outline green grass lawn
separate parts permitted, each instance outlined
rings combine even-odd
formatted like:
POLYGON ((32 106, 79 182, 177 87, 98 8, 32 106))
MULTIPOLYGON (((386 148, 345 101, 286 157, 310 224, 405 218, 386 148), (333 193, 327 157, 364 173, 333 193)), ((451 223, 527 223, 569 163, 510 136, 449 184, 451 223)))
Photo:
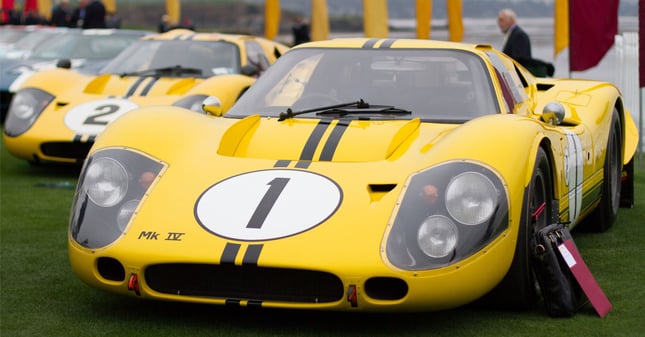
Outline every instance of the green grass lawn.
POLYGON ((201 305, 146 301, 117 296, 91 288, 75 278, 68 261, 66 243, 68 215, 79 169, 35 167, 13 158, 0 146, 0 292, 0 337, 27 336, 256 336, 572 336, 645 336, 645 316, 641 310, 645 302, 645 223, 645 169, 639 164, 636 169, 635 204, 634 209, 621 209, 616 225, 605 234, 574 233, 574 239, 586 262, 613 305, 613 310, 604 318, 598 318, 590 304, 572 319, 550 319, 541 308, 525 312, 492 311, 467 307, 441 312, 390 314, 371 314, 235 309, 201 305))

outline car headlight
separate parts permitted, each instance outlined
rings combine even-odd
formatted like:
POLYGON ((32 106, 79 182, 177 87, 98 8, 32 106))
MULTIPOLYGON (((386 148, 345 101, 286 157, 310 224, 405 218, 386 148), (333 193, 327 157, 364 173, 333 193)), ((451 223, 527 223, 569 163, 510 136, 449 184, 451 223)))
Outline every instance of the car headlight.
POLYGON ((103 207, 111 207, 123 200, 128 187, 128 174, 123 166, 117 161, 111 158, 96 158, 87 168, 85 175, 85 182, 84 186, 89 198, 97 205, 103 207))
POLYGON ((433 258, 441 258, 448 255, 454 251, 458 237, 458 233, 456 225, 448 218, 444 216, 437 215, 426 218, 421 224, 418 231, 418 244, 423 253, 433 258))
POLYGON ((202 109, 202 105, 204 100, 209 96, 205 95, 193 95, 181 99, 172 105, 185 108, 195 112, 204 113, 202 109))
POLYGON ((55 97, 50 94, 41 90, 33 88, 27 88, 17 92, 13 97, 7 115, 5 123, 5 134, 12 137, 17 137, 29 129, 33 124, 45 108, 55 97))
POLYGON ((423 270, 437 268, 451 264, 467 258, 487 245, 508 227, 508 208, 507 193, 500 177, 489 168, 470 162, 449 162, 417 173, 409 179, 398 208, 393 215, 393 223, 385 242, 386 258, 396 267, 407 270, 423 270))
POLYGON ((469 225, 478 225, 488 220, 493 214, 498 202, 498 194, 492 182, 483 174, 476 172, 465 172, 452 179, 446 189, 446 207, 451 217, 464 224, 469 225))
POLYGON ((79 244, 85 247, 93 249, 104 247, 119 239, 127 228, 147 192, 159 177, 166 165, 160 161, 140 153, 128 150, 111 148, 98 151, 88 157, 81 172, 70 216, 70 236, 79 244))

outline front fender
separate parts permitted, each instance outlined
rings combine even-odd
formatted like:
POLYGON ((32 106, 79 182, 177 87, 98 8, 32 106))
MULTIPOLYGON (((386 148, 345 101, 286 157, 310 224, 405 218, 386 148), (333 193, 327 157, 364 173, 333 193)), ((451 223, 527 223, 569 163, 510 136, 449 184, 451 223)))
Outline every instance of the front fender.
POLYGON ((120 117, 112 123, 97 137, 89 155, 102 148, 122 146, 142 151, 151 155, 158 159, 168 162, 172 161, 171 159, 195 152, 200 153, 217 152, 221 136, 229 125, 238 120, 232 120, 229 124, 227 119, 219 118, 196 113, 187 109, 169 106, 154 106, 135 109, 120 117))
POLYGON ((522 116, 509 114, 501 114, 482 117, 466 123, 450 132, 432 148, 432 152, 440 157, 453 158, 466 158, 483 162, 495 168, 502 177, 509 183, 524 188, 530 181, 538 146, 546 136, 546 130, 541 123, 533 119, 522 116))
POLYGON ((57 68, 55 69, 48 69, 35 72, 25 79, 18 89, 30 87, 41 89, 55 96, 59 96, 64 92, 66 92, 77 83, 85 83, 95 76, 93 75, 89 75, 78 73, 78 72, 66 69, 57 68), (60 85, 64 83, 66 85, 60 85))
POLYGON ((199 94, 203 94, 209 96, 215 96, 220 99, 222 106, 222 111, 228 111, 230 108, 244 92, 255 82, 255 78, 250 77, 238 74, 229 74, 227 75, 220 75, 209 78, 192 88, 186 95, 199 94))

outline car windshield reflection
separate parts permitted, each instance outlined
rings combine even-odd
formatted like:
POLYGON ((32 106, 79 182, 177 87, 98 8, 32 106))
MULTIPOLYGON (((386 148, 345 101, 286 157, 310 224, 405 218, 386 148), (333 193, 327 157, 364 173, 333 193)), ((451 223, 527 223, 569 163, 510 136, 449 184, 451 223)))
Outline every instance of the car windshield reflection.
MULTIPOLYGON (((184 69, 197 69, 191 75, 198 77, 209 77, 217 75, 239 73, 240 65, 239 49, 236 45, 228 42, 218 41, 178 41, 156 40, 144 40, 136 42, 125 50, 102 70, 103 73, 118 74, 142 74, 155 75, 154 69, 167 69, 171 68, 184 69)), ((187 74, 179 72, 175 74, 166 74, 170 75, 182 76, 187 74)))
MULTIPOLYGON (((456 50, 420 50, 398 49, 382 50, 368 49, 362 50, 322 49, 295 49, 284 55, 254 84, 226 115, 230 117, 241 117, 253 114, 279 117, 281 112, 314 110, 321 107, 362 100, 373 105, 389 106, 411 112, 407 114, 382 114, 374 118, 391 119, 403 119, 420 118, 427 121, 450 122, 463 122, 476 117, 499 112, 490 78, 483 60, 474 53, 456 50)), ((302 114, 300 118, 364 118, 355 114, 302 114)))

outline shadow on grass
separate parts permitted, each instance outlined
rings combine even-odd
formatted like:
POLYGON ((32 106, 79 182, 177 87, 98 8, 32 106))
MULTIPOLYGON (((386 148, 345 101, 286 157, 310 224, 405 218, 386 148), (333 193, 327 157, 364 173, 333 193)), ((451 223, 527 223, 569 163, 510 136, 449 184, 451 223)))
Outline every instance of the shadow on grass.
MULTIPOLYGON (((190 326, 192 331, 213 329, 233 335, 316 336, 417 336, 421 335, 446 336, 477 335, 477 331, 488 330, 498 322, 500 326, 527 323, 537 326, 548 317, 540 306, 531 310, 517 312, 492 310, 467 306, 456 309, 432 312, 388 313, 309 311, 278 309, 227 307, 203 304, 153 301, 127 298, 101 293, 92 298, 96 300, 89 308, 96 315, 115 321, 136 321, 141 326, 156 326, 159 322, 163 322, 164 330, 170 333, 181 326, 190 326)), ((592 308, 585 308, 579 314, 584 316, 595 315, 592 308)))

